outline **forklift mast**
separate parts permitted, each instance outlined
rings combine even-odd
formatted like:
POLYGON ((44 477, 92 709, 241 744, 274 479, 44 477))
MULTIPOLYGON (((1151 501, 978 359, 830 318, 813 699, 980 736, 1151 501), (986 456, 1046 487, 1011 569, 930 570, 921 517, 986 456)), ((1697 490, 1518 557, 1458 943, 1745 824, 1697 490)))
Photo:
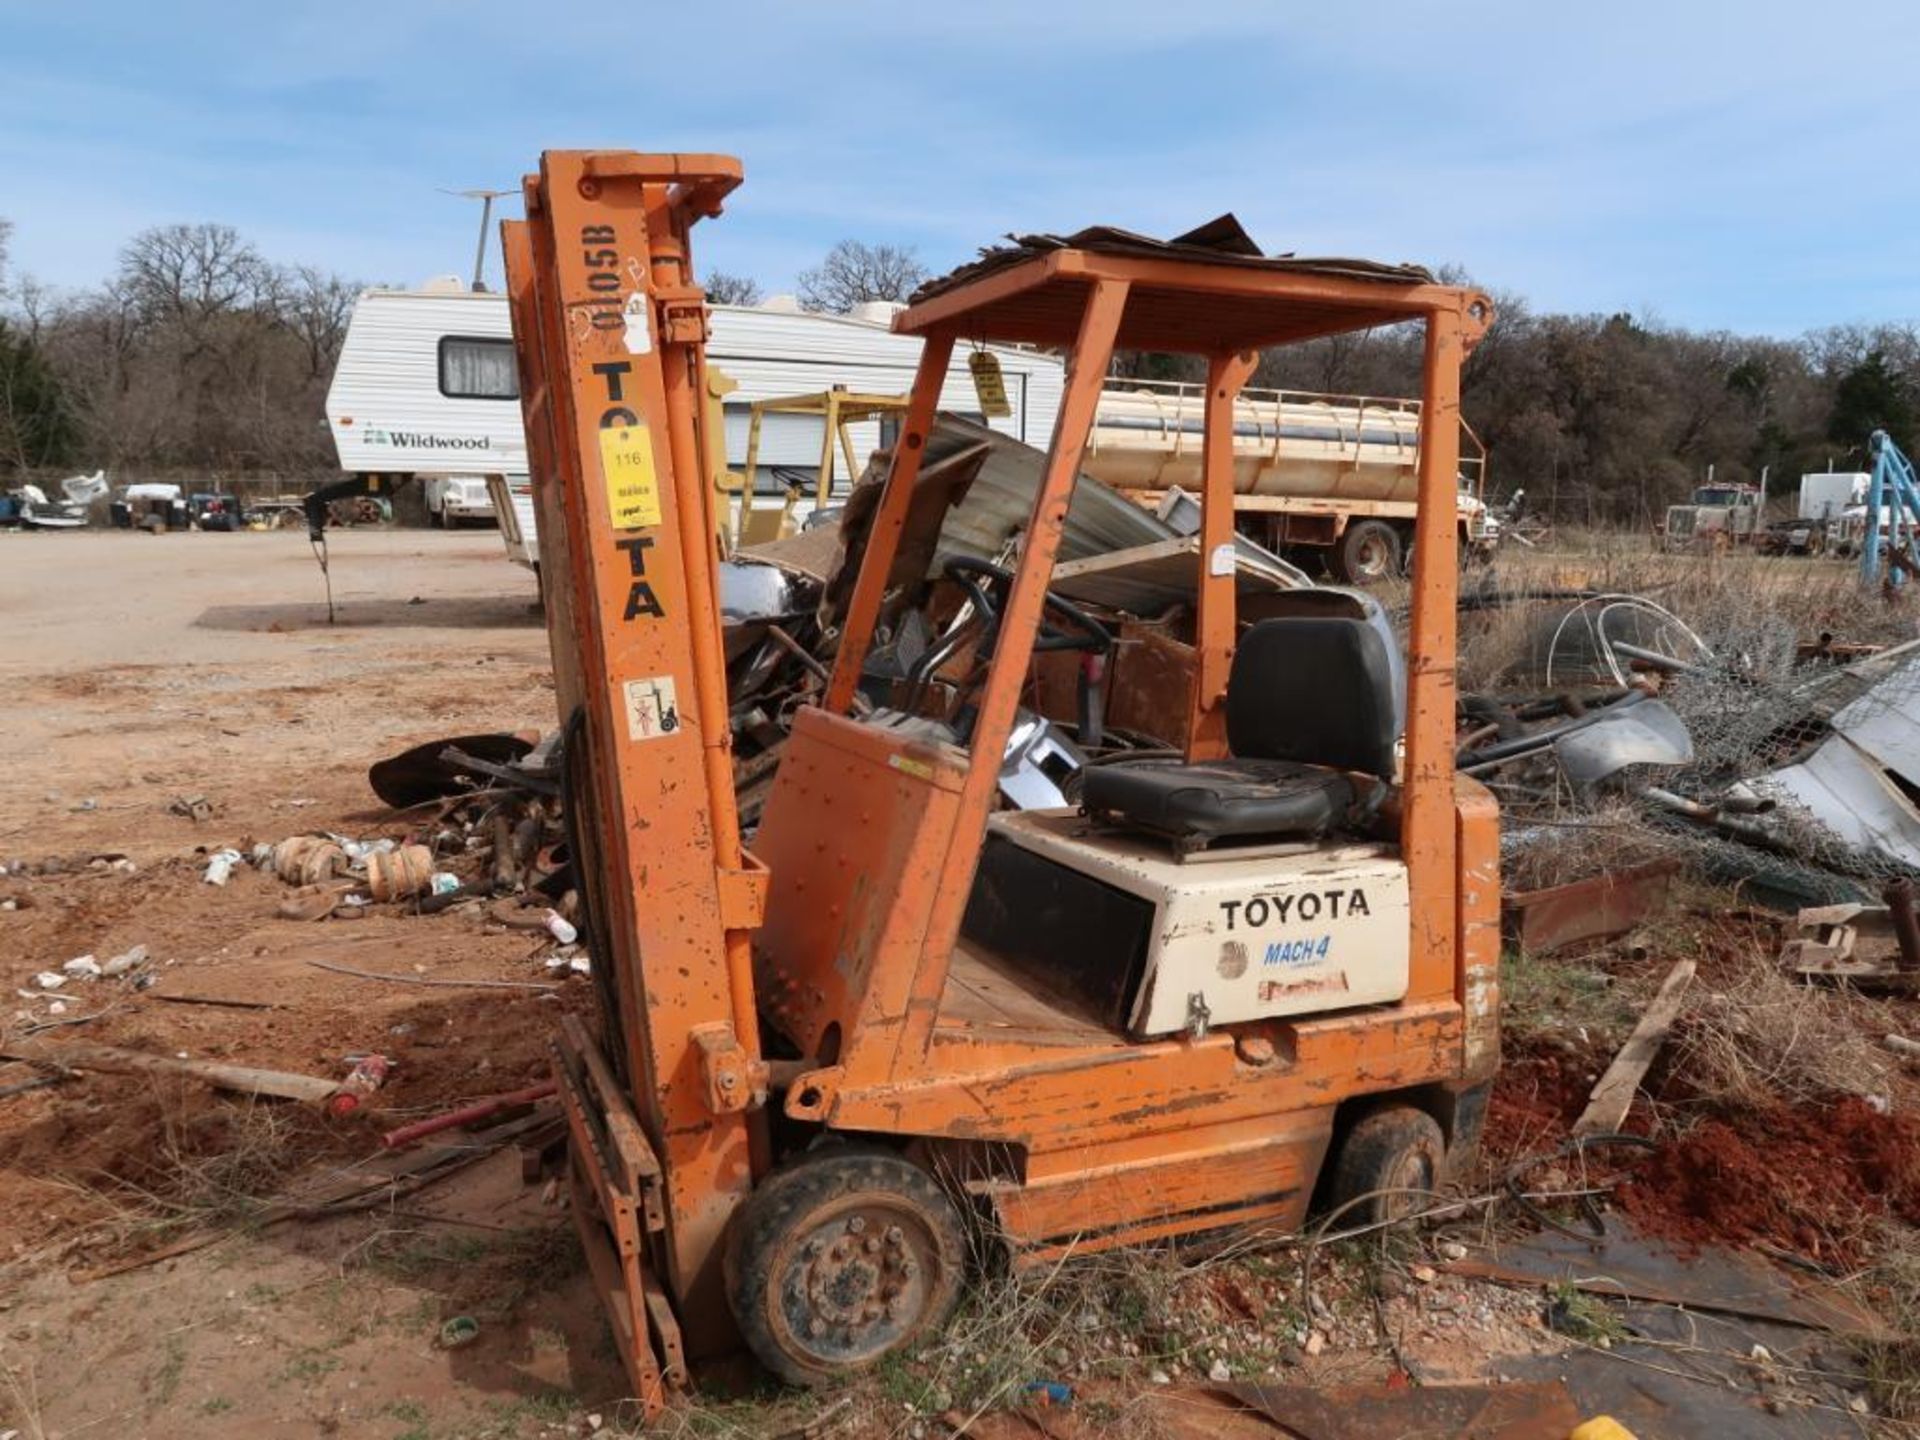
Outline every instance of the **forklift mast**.
POLYGON ((766 1083, 758 1056, 748 940, 764 906, 765 876, 742 851, 732 778, 708 451, 724 441, 704 429, 706 310, 689 247, 690 232, 741 180, 740 162, 727 156, 551 151, 524 184, 525 220, 502 228, 539 533, 551 580, 548 613, 569 780, 567 806, 607 1025, 607 1056, 579 1025, 564 1026, 555 1054, 569 1124, 573 1205, 643 1403, 655 1409, 663 1385, 678 1382, 682 1339, 658 1286, 670 1287, 696 1353, 728 1339, 718 1244, 736 1202, 752 1185, 758 1156, 748 1114, 766 1083))

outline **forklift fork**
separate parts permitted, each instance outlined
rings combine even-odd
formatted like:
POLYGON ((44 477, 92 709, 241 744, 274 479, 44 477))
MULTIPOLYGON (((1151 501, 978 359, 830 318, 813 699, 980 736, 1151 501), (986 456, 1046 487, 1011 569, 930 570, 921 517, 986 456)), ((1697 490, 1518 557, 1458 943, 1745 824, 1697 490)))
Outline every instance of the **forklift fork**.
POLYGON ((568 1170, 570 1202, 586 1259, 614 1324, 616 1342, 646 1419, 651 1420, 664 1406, 667 1391, 685 1385, 687 1374, 679 1326, 649 1258, 649 1240, 667 1228, 661 1164, 600 1050, 576 1016, 566 1016, 549 1047, 568 1130, 568 1170))

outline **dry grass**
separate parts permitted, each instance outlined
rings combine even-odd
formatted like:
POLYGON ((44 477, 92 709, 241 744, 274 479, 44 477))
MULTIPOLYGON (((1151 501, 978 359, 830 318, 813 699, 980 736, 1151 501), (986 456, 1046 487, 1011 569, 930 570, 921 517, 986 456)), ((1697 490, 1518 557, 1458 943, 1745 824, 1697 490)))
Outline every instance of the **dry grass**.
POLYGON ((1875 1003, 1856 994, 1808 984, 1783 972, 1774 956, 1755 956, 1755 963, 1735 982, 1697 995, 1675 1040, 1671 1066, 1701 1100, 1718 1104, 1763 1107, 1776 1103, 1816 1102, 1844 1095, 1887 1095, 1895 1067, 1873 1038, 1875 1003))
POLYGON ((1920 1422, 1920 1233, 1903 1226, 1887 1225, 1881 1234, 1876 1263, 1862 1279, 1881 1317, 1895 1333, 1896 1339, 1864 1343, 1863 1347, 1868 1383, 1880 1412, 1895 1421, 1920 1422))
MULTIPOLYGON (((1511 596, 1552 589, 1583 589, 1647 597, 1681 618, 1724 658, 1762 663, 1791 652, 1793 643, 1828 633, 1845 642, 1895 644, 1920 634, 1915 607, 1904 600, 1891 602, 1861 587, 1855 569, 1841 562, 1759 557, 1747 554, 1671 555, 1656 551, 1641 537, 1596 534, 1581 548, 1504 555, 1492 571, 1463 578, 1463 591, 1481 590, 1511 596)), ((1508 604, 1462 616, 1459 674, 1462 691, 1499 687, 1522 672, 1539 613, 1555 602, 1508 604)))
POLYGON ((13 1428, 5 1433, 12 1434, 16 1429, 21 1440, 48 1440, 48 1434, 42 1418, 36 1378, 31 1359, 25 1359, 17 1367, 7 1355, 5 1342, 0 1340, 0 1418, 13 1428))

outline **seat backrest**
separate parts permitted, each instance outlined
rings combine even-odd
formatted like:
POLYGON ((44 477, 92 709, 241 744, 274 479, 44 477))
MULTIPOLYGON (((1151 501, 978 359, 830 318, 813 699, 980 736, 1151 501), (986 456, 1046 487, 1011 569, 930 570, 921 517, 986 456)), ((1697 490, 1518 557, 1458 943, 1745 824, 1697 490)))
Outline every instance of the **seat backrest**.
POLYGON ((1366 773, 1385 779, 1392 778, 1396 733, 1393 667, 1380 632, 1360 618, 1302 616, 1267 619, 1242 633, 1232 660, 1226 695, 1229 747, 1235 758, 1283 760, 1366 773))

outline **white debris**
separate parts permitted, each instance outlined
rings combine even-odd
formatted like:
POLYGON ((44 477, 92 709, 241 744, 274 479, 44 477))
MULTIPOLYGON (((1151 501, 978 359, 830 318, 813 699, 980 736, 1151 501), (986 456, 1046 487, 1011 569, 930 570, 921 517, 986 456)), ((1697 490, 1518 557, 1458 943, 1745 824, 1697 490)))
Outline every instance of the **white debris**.
POLYGON ((66 983, 68 977, 63 973, 51 971, 41 971, 34 978, 34 982, 43 990, 57 990, 66 983))
POLYGON ((556 911, 548 910, 543 917, 545 927, 555 940, 564 945, 574 944, 579 939, 579 932, 575 927, 556 911))
POLYGON ((68 978, 91 980, 99 978, 103 972, 103 968, 93 954, 85 954, 69 960, 63 964, 62 971, 68 978))
POLYGON ((1228 1383, 1233 1378, 1231 1368, 1224 1359, 1216 1358, 1209 1369, 1208 1377, 1211 1382, 1218 1384, 1228 1383))
POLYGON ((210 856, 203 878, 205 882, 218 886, 226 885, 235 867, 243 858, 239 851, 229 848, 218 851, 210 856))
POLYGON ((148 947, 144 944, 139 944, 126 951, 112 957, 101 966, 101 972, 108 977, 115 977, 123 975, 145 963, 149 957, 148 947))

